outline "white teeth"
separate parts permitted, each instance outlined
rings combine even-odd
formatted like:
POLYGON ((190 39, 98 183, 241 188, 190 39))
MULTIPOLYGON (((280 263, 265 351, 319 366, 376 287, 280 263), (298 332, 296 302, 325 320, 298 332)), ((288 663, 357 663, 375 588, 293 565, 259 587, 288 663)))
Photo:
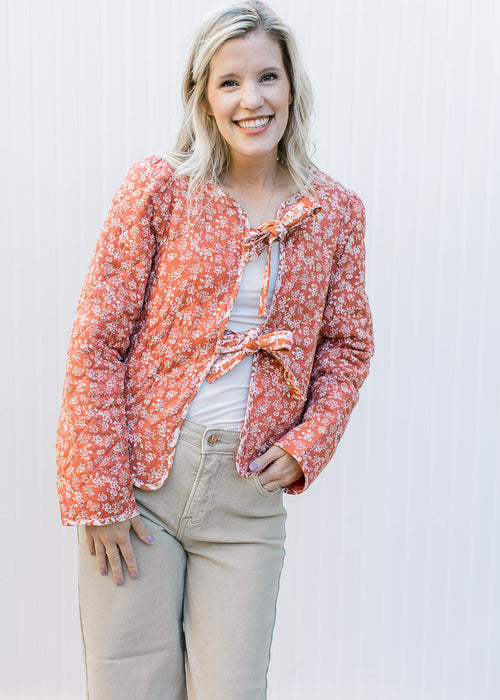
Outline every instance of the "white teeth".
POLYGON ((258 128, 263 126, 269 122, 270 117, 265 117, 260 119, 241 121, 237 122, 240 127, 247 129, 258 128))

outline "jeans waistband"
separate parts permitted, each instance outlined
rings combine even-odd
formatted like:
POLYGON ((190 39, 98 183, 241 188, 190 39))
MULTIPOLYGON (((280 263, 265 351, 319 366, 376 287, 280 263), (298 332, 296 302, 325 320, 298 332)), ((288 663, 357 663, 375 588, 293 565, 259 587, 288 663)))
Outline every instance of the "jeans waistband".
POLYGON ((240 432, 236 431, 207 426, 202 425, 186 418, 183 423, 179 437, 179 440, 192 444, 205 452, 211 451, 216 452, 232 453, 236 454, 240 443, 240 432))

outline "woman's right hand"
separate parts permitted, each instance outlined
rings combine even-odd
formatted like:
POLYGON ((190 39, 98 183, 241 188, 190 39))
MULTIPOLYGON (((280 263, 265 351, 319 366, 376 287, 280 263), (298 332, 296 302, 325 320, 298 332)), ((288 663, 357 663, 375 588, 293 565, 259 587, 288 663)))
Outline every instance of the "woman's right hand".
POLYGON ((139 573, 137 563, 130 536, 130 530, 133 529, 137 536, 146 544, 153 544, 154 538, 143 521, 139 514, 132 519, 107 525, 86 525, 86 532, 87 543, 90 554, 95 555, 100 573, 105 576, 108 572, 108 560, 111 568, 115 584, 119 586, 123 584, 124 578, 121 557, 123 557, 131 578, 136 579, 139 573))

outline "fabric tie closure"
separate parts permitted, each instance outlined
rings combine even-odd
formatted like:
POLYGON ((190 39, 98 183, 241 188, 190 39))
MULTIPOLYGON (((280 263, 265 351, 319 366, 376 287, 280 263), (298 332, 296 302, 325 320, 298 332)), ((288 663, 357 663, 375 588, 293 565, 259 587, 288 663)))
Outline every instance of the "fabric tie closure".
POLYGON ((297 381, 293 375, 284 365, 280 357, 280 353, 289 351, 293 343, 293 333, 288 330, 279 330, 261 334, 260 328, 253 328, 245 333, 238 333, 226 329, 219 350, 221 355, 213 364, 206 378, 208 382, 212 383, 221 376, 235 367, 247 354, 256 353, 260 350, 268 352, 279 364, 291 393, 295 398, 304 399, 297 381))
POLYGON ((267 244, 267 252, 266 263, 260 297, 258 312, 259 317, 265 316, 266 310, 266 303, 269 286, 270 275, 271 249, 273 243, 277 240, 283 243, 288 234, 289 229, 296 225, 309 215, 315 213, 321 208, 312 198, 304 197, 290 207, 276 220, 264 222, 256 229, 251 229, 244 243, 244 258, 245 262, 253 260, 259 256, 267 244))

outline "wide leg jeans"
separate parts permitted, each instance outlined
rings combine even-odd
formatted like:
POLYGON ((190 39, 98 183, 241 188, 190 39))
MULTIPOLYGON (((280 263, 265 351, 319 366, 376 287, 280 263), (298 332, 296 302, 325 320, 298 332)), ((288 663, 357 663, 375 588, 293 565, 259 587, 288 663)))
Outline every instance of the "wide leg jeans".
POLYGON ((270 492, 263 487, 258 476, 242 477, 236 471, 235 460, 240 433, 205 426, 186 420, 182 427, 171 473, 163 486, 155 491, 134 490, 140 513, 156 539, 153 545, 145 545, 132 532, 132 540, 139 567, 139 578, 133 581, 126 572, 124 584, 117 588, 110 573, 103 577, 97 569, 95 558, 88 551, 83 527, 79 528, 79 586, 81 621, 89 700, 265 700, 266 680, 284 547, 286 511, 283 506, 281 490, 270 492))

